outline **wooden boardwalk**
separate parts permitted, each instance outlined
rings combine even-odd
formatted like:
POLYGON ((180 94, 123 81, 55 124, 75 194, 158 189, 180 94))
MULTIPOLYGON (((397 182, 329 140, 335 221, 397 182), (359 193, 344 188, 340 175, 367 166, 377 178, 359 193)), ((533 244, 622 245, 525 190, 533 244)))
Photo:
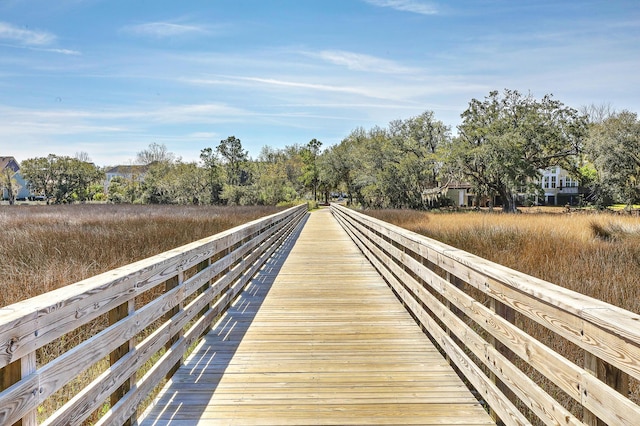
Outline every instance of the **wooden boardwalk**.
POLYGON ((252 282, 161 392, 154 405, 140 421, 140 425, 213 425, 392 424, 485 425, 494 423, 398 301, 389 288, 326 209, 312 213, 299 234, 293 235, 252 282))

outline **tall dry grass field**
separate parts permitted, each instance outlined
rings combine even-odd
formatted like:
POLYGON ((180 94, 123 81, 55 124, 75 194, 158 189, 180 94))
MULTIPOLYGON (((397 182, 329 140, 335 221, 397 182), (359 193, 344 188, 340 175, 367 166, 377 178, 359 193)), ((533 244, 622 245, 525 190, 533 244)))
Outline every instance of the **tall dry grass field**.
POLYGON ((640 299, 636 296, 640 288, 640 218, 606 214, 523 214, 517 215, 478 213, 454 213, 432 214, 422 212, 399 210, 381 210, 366 212, 370 215, 522 272, 637 313, 640 312, 640 299))
MULTIPOLYGON (((636 217, 601 214, 570 213, 566 214, 529 214, 512 215, 479 212, 434 214, 407 210, 381 210, 366 212, 370 215, 538 278, 640 314, 640 219, 636 217)), ((516 317, 516 325, 577 364, 583 366, 583 351, 521 315, 516 317)), ((542 378, 525 363, 519 363, 521 369, 537 379, 549 393, 580 418, 582 410, 572 399, 546 380, 542 378)), ((640 404, 640 383, 632 379, 630 383, 630 398, 640 404)), ((465 290, 482 302, 484 296, 467 285, 465 290)))
MULTIPOLYGON (((270 207, 201 207, 115 205, 74 205, 70 206, 0 206, 0 307, 26 299, 206 237, 283 209, 270 207)), ((36 354, 39 368, 109 326, 106 314, 39 349, 36 354)), ((63 387, 39 407, 39 421, 43 420, 72 398, 110 365, 107 357, 84 373, 74 381, 63 387)), ((108 402, 88 419, 90 424, 96 421, 109 406, 108 402)), ((142 304, 155 295, 145 293, 135 302, 142 304)), ((155 329, 150 327, 147 335, 155 329)), ((144 369, 137 373, 144 374, 144 369)))
POLYGON ((73 205, 69 206, 0 206, 0 307, 55 289, 214 234, 280 210, 273 207, 229 207, 109 205, 73 205))

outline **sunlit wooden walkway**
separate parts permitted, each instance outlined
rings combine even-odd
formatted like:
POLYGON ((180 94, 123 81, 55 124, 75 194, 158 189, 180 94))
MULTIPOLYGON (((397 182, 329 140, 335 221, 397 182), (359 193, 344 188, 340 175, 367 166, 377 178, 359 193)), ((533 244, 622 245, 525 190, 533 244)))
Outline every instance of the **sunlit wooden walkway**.
POLYGON ((311 213, 301 232, 294 234, 252 282, 162 391, 154 406, 141 421, 142 425, 232 424, 237 425, 270 424, 399 424, 478 425, 492 424, 491 419, 419 328, 383 281, 327 210, 311 213))

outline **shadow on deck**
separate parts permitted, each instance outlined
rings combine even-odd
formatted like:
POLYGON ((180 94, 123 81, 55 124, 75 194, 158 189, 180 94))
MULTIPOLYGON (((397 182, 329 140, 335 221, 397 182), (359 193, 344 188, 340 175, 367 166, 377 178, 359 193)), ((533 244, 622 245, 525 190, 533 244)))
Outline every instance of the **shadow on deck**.
POLYGON ((160 396, 143 416, 140 426, 181 425, 195 424, 206 410, 209 402, 215 393, 226 370, 232 361, 246 333, 254 319, 297 240, 308 218, 308 214, 281 245, 239 295, 231 307, 206 335, 190 356, 169 381, 160 396), (182 398, 187 394, 190 404, 175 402, 178 395, 182 398), (191 420, 176 420, 187 418, 191 420))

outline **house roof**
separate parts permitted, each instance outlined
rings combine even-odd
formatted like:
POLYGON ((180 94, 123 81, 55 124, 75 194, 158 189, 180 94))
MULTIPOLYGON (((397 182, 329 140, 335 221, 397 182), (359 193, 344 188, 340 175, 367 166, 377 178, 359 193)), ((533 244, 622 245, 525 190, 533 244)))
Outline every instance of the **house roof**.
POLYGON ((107 170, 106 173, 109 174, 122 174, 124 175, 136 173, 145 173, 148 169, 149 165, 118 165, 107 170))
POLYGON ((3 170, 9 167, 10 168, 15 172, 17 172, 20 168, 18 163, 13 156, 0 156, 0 170, 3 170))
POLYGON ((469 183, 463 182, 456 182, 448 185, 449 189, 471 189, 472 187, 473 186, 469 183))

